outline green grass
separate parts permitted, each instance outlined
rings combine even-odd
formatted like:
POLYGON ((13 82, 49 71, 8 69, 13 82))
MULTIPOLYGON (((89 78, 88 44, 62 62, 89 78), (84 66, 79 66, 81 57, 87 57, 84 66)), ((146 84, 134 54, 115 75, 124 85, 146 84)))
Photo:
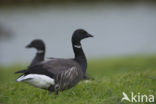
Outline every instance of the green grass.
MULTIPOLYGON (((113 58, 109 59, 100 59, 90 60, 88 66, 87 73, 91 76, 95 78, 96 79, 87 83, 83 82, 85 81, 81 81, 78 85, 71 89, 59 93, 59 95, 55 97, 54 94, 48 95, 48 91, 37 88, 35 88, 27 84, 23 83, 19 83, 15 82, 16 78, 20 75, 15 75, 14 72, 20 69, 23 69, 27 66, 21 65, 14 65, 0 68, 0 104, 132 104, 126 101, 122 102, 121 103, 122 93, 122 92, 126 92, 129 96, 131 92, 138 93, 145 94, 149 95, 150 94, 154 95, 156 98, 156 56, 143 56, 138 57, 134 56, 132 57, 128 56, 130 57, 113 58)), ((136 104, 141 104, 139 103, 133 103, 136 104)), ((147 104, 145 103, 140 103, 143 104, 147 104)))

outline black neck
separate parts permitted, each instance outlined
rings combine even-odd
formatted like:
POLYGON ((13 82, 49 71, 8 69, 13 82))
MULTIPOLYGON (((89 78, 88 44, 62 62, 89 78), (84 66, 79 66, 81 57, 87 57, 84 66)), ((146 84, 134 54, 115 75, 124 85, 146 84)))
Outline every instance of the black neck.
POLYGON ((44 60, 45 52, 44 50, 43 52, 39 51, 41 52, 37 52, 35 57, 37 58, 41 58, 39 59, 44 60))
POLYGON ((44 61, 45 51, 37 51, 36 55, 33 60, 31 64, 31 66, 36 64, 42 61, 44 61))
POLYGON ((87 61, 86 57, 84 53, 80 42, 74 42, 72 41, 73 50, 75 55, 75 60, 79 63, 83 70, 84 74, 85 74, 87 66, 87 61))

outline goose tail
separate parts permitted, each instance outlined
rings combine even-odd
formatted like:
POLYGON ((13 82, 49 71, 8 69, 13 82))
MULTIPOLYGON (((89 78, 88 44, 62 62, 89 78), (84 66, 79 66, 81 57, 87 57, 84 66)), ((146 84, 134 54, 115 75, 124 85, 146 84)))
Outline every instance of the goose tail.
POLYGON ((26 72, 25 68, 24 70, 20 70, 14 73, 16 74, 21 73, 25 73, 26 72))

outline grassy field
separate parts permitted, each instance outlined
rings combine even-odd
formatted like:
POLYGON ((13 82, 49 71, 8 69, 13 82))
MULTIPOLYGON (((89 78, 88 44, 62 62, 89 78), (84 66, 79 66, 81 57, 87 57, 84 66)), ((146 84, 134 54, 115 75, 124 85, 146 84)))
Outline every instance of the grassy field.
MULTIPOLYGON (((122 92, 125 92, 129 97, 131 92, 133 92, 136 94, 141 93, 139 94, 144 94, 148 95, 153 94, 156 98, 156 56, 134 56, 130 57, 131 56, 127 57, 113 58, 105 59, 101 59, 89 60, 89 65, 88 66, 87 73, 91 76, 95 78, 96 79, 87 83, 83 81, 81 81, 78 85, 71 89, 63 92, 60 92, 58 96, 55 97, 54 94, 49 95, 48 91, 36 88, 24 83, 19 83, 15 82, 16 78, 20 75, 15 75, 14 72, 20 69, 23 69, 27 66, 21 65, 15 65, 4 67, 0 67, 0 104, 132 104, 127 101, 121 102, 122 94, 122 92)), ((136 104, 150 104, 150 103, 133 103, 136 104)), ((155 103, 151 103, 154 104, 156 104, 156 100, 155 103)))

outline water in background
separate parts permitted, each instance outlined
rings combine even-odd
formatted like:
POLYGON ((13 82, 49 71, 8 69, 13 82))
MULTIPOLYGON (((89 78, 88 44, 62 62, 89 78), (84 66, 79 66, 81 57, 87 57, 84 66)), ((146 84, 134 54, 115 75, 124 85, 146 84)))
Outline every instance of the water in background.
POLYGON ((47 51, 46 56, 49 57, 65 57, 63 58, 73 57, 73 52, 71 46, 71 36, 74 30, 78 28, 82 28, 86 30, 91 34, 92 34, 96 37, 85 40, 82 42, 84 50, 88 58, 89 57, 93 57, 126 55, 133 54, 146 53, 150 54, 156 52, 156 4, 144 4, 136 3, 134 4, 98 4, 82 5, 78 4, 58 5, 51 5, 29 6, 6 7, 0 8, 0 24, 6 27, 12 31, 13 35, 11 38, 0 41, 1 52, 0 53, 0 63, 5 64, 17 62, 30 62, 35 54, 35 49, 25 49, 25 47, 30 41, 34 39, 39 38, 44 40, 47 46, 47 51))

